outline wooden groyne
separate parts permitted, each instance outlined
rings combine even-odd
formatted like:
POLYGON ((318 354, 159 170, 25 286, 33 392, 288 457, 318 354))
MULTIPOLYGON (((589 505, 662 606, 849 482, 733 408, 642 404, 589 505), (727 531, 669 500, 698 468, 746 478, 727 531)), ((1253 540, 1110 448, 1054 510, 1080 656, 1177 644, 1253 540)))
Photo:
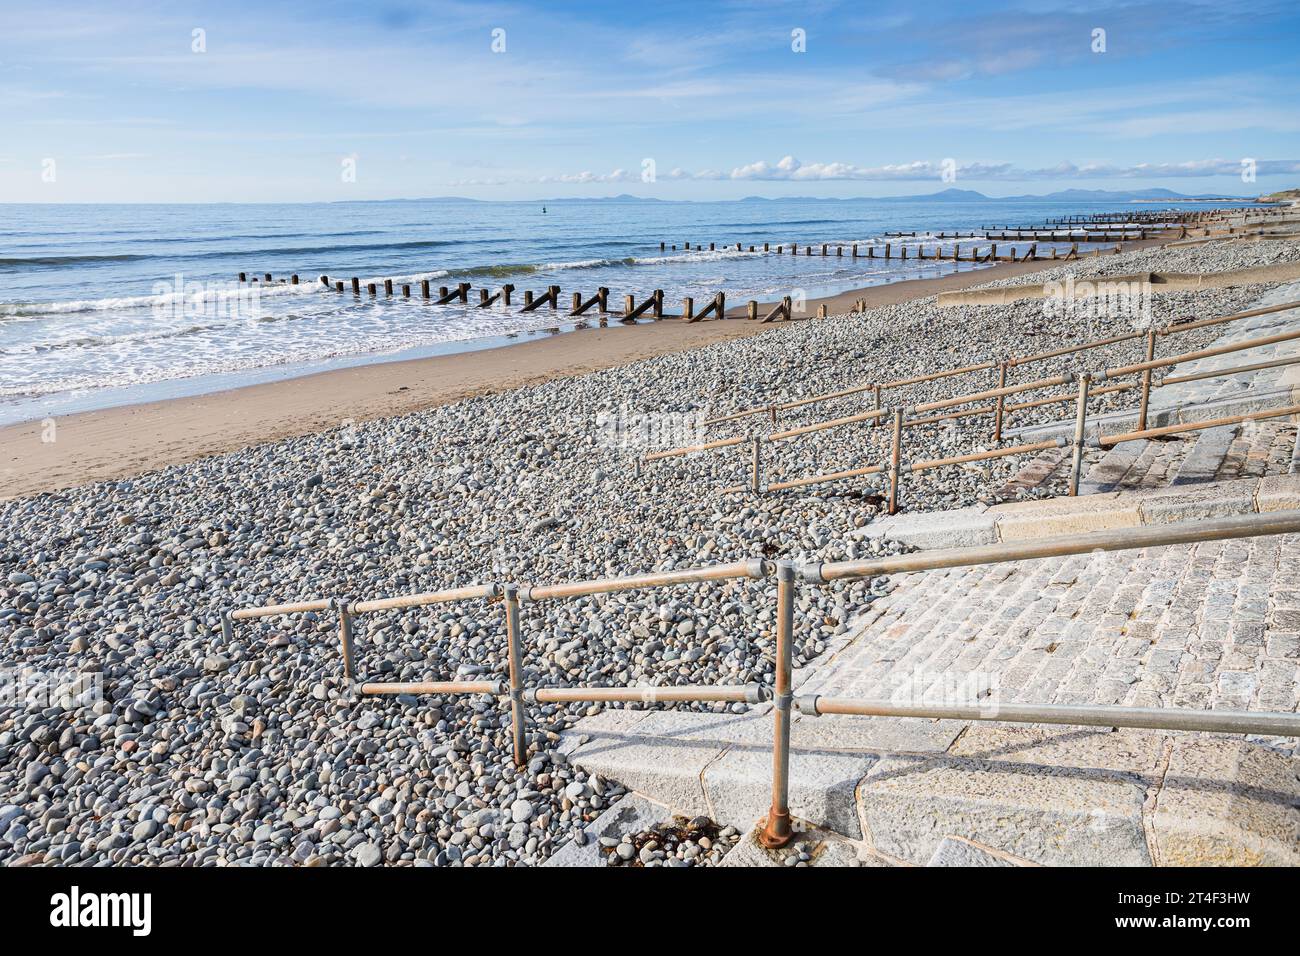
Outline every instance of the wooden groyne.
MULTIPOLYGON (((1124 243, 1156 238, 1198 241, 1219 238, 1268 238, 1265 226, 1286 222, 1287 209, 1253 210, 1244 215, 1241 210, 1219 210, 1172 214, 1167 212, 1103 213, 1046 220, 1041 226, 983 226, 981 232, 885 233, 886 241, 845 243, 761 242, 761 252, 768 254, 860 260, 945 261, 978 265, 1005 262, 1065 261, 1122 252, 1124 243), (1081 251, 1081 244, 1096 247, 1081 251), (1007 238, 1019 244, 1006 245, 1007 238)), ((601 287, 588 297, 574 290, 567 310, 561 307, 561 286, 553 285, 538 292, 524 289, 520 313, 547 311, 582 320, 593 314, 602 324, 611 318, 621 321, 677 319, 689 322, 726 317, 726 295, 719 290, 699 309, 694 297, 684 297, 679 314, 666 313, 664 291, 658 288, 640 302, 635 295, 625 295, 622 311, 609 309, 610 289, 601 287)), ((354 298, 417 298, 426 304, 513 308, 514 285, 477 289, 477 301, 471 303, 472 282, 432 288, 428 279, 398 283, 392 277, 363 283, 358 276, 341 279, 319 275, 320 289, 341 295, 350 290, 354 298)), ((786 297, 761 315, 758 300, 748 300, 744 314, 750 320, 768 322, 793 318, 792 298, 786 297)), ((272 274, 239 272, 238 282, 254 286, 301 285, 298 273, 276 280, 272 274)), ((723 243, 708 242, 707 250, 745 251, 744 242, 723 243)), ((688 251, 704 251, 707 244, 687 241, 681 247, 688 251)), ((678 246, 661 240, 660 251, 678 250, 678 246)), ((758 253, 760 243, 748 244, 749 252, 758 253)), ((824 317, 828 309, 823 305, 818 312, 824 317)))

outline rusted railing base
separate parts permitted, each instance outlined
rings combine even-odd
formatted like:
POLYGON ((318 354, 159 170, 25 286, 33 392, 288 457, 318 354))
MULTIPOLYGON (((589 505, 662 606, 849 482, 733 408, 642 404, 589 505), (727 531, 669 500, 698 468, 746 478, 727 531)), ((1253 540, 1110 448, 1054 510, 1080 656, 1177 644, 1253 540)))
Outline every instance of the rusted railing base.
POLYGON ((790 814, 787 812, 779 814, 769 813, 762 823, 762 828, 757 837, 759 844, 768 849, 779 849, 787 845, 793 837, 793 831, 790 814))

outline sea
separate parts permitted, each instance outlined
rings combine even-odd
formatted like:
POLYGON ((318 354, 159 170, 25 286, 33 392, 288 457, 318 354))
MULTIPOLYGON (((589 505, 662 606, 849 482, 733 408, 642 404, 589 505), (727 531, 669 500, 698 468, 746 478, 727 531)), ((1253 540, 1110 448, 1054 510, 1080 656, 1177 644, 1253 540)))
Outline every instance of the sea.
MULTIPOLYGON (((524 291, 560 285, 562 308, 576 291, 586 296, 608 287, 612 309, 662 288, 670 313, 689 295, 701 306, 721 290, 731 303, 802 295, 811 298, 893 281, 944 275, 971 264, 914 259, 918 244, 933 250, 935 233, 1041 223, 1055 217, 1170 208, 1208 208, 1210 203, 1160 205, 1123 203, 907 200, 748 200, 700 203, 625 199, 494 202, 439 200, 300 204, 0 204, 0 425, 79 411, 208 392, 347 366, 443 354, 464 353, 560 333, 584 324, 564 317, 567 309, 520 312, 524 291), (418 296, 424 278, 435 288, 471 282, 470 305, 437 305, 418 296), (477 308, 478 289, 515 285, 514 305, 477 308), (846 246, 844 257, 789 256, 789 244, 846 246), (865 246, 907 245, 910 259, 866 259, 865 246), (395 297, 382 293, 385 278, 395 280, 395 297), (847 246, 858 242, 864 257, 851 259, 847 246), (351 294, 352 276, 362 281, 362 295, 351 294), (917 238, 887 238, 892 232, 918 232, 917 238), (401 297, 403 283, 413 285, 412 299, 401 297), (374 298, 364 288, 373 281, 380 289, 374 298), (337 279, 347 284, 343 295, 332 289, 337 279)), ((963 249, 987 248, 987 242, 963 239, 963 249)))

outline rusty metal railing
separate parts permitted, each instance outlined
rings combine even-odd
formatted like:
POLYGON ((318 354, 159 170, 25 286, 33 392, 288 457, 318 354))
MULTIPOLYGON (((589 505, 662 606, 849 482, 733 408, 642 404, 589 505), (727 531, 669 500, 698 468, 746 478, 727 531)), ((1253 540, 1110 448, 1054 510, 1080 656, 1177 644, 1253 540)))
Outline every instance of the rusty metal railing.
POLYGON ((705 420, 704 425, 719 424, 761 414, 772 416, 782 411, 868 392, 875 392, 878 406, 883 391, 1006 366, 1010 368, 1048 360, 1079 352, 1142 338, 1148 335, 1167 336, 1287 310, 1300 306, 1300 300, 1206 319, 1172 323, 1146 332, 1136 331, 1024 356, 1011 357, 1003 361, 991 360, 931 373, 907 377, 883 383, 870 383, 799 399, 753 407, 705 420))
POLYGON ((340 643, 347 686, 361 695, 405 694, 482 695, 510 698, 513 758, 520 767, 526 762, 525 704, 586 702, 690 702, 773 703, 772 801, 759 838, 766 846, 777 847, 789 842, 793 832, 789 800, 791 722, 795 712, 808 716, 835 714, 935 719, 941 718, 1300 736, 1300 715, 1291 713, 1039 704, 913 704, 811 695, 793 697, 793 647, 795 588, 904 573, 1266 535, 1300 533, 1300 509, 1266 514, 1087 533, 1009 544, 927 551, 875 559, 801 565, 757 559, 665 572, 547 585, 481 584, 413 595, 348 602, 330 598, 242 609, 223 614, 222 626, 229 636, 233 623, 279 615, 335 610, 340 616, 340 643), (772 684, 615 687, 523 687, 520 604, 692 583, 765 579, 776 578, 776 616, 772 684), (509 681, 357 682, 351 628, 353 615, 460 601, 500 599, 505 603, 509 681))
MULTIPOLYGON (((751 443, 752 449, 750 483, 724 488, 721 493, 777 491, 879 474, 888 475, 888 513, 896 513, 901 479, 904 474, 1067 447, 1073 449, 1068 493, 1077 494, 1082 467, 1083 449, 1089 444, 1098 447, 1227 424, 1297 414, 1293 405, 1227 418, 1216 418, 1153 430, 1146 427, 1152 390, 1187 382, 1300 363, 1300 355, 1158 378, 1154 371, 1185 363, 1300 339, 1298 330, 1234 342, 1161 358, 1152 358, 1157 331, 1151 330, 1024 357, 1020 365, 1143 336, 1147 339, 1146 361, 1081 373, 1068 373, 1007 385, 1005 363, 1000 369, 1000 386, 902 408, 877 408, 864 412, 752 437, 739 436, 650 453, 642 459, 649 462, 751 443), (902 462, 903 430, 957 418, 986 415, 994 416, 994 441, 1001 442, 1004 419, 1009 412, 1068 402, 1076 402, 1074 440, 1060 438, 922 461, 902 462), (760 445, 866 422, 874 423, 893 415, 889 461, 762 484, 760 445), (1138 388, 1137 429, 1088 443, 1084 440, 1089 399, 1138 388), (1007 405, 1007 397, 1069 384, 1078 385, 1075 390, 1007 405), (1115 383, 1114 379, 1140 375, 1139 381, 1115 383), (941 414, 916 417, 933 411, 941 414), (1111 383, 1094 387, 1095 382, 1111 383)), ((1291 303, 1169 327, 1163 333, 1212 326, 1297 306, 1291 303)), ((910 382, 966 371, 977 366, 903 381, 910 382)), ((853 394, 863 389, 848 389, 835 395, 853 394)))

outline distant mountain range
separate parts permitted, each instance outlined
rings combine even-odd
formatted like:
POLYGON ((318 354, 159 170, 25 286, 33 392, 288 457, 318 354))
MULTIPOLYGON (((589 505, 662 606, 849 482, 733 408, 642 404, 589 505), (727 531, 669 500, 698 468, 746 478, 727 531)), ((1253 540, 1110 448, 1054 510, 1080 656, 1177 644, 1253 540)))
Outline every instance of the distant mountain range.
MULTIPOLYGON (((823 202, 827 203, 860 201, 887 202, 929 201, 934 202, 1098 202, 1204 201, 1208 200, 1241 201, 1254 201, 1256 196, 1227 196, 1220 194, 1187 195, 1163 188, 1121 191, 1070 189, 1039 195, 1029 194, 1000 197, 991 197, 974 190, 950 188, 934 193, 903 196, 839 198, 802 196, 796 197, 774 197, 749 196, 739 200, 721 200, 717 202, 772 203, 795 202, 823 202)), ((602 203, 643 203, 652 202, 685 203, 693 200, 670 200, 621 194, 608 197, 560 197, 538 200, 520 200, 539 204, 602 203)), ((431 197, 419 199, 367 200, 373 202, 498 202, 464 197, 431 197)))

